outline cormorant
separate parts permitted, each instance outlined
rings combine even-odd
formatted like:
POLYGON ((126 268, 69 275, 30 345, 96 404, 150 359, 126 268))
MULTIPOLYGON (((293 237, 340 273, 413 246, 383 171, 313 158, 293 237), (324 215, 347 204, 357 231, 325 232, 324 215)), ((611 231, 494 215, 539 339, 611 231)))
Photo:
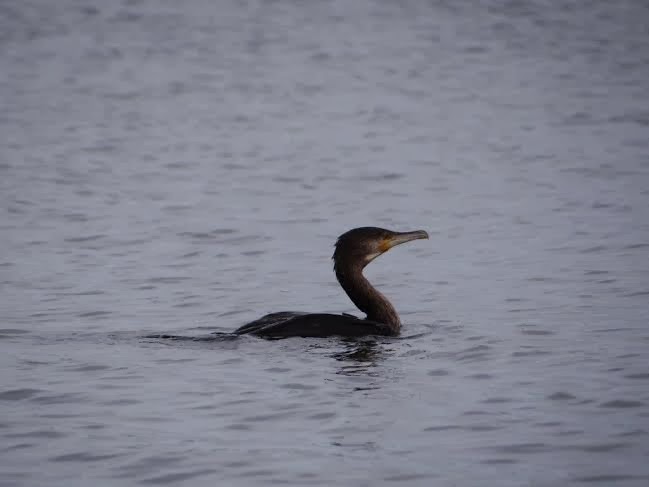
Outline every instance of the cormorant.
POLYGON ((375 227, 363 227, 353 229, 341 235, 336 242, 333 257, 335 274, 340 284, 355 305, 368 316, 363 320, 348 314, 309 313, 293 312, 277 312, 266 315, 237 329, 234 334, 250 334, 267 337, 283 337, 296 336, 307 337, 383 335, 394 336, 399 334, 401 324, 398 314, 387 298, 372 286, 362 273, 363 268, 374 259, 394 246, 417 239, 427 239, 428 235, 426 231, 397 232, 375 227))

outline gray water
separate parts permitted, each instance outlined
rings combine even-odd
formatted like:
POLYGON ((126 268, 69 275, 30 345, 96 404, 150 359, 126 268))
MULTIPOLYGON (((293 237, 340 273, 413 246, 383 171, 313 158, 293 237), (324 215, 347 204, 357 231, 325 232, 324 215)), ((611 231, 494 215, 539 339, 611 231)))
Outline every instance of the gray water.
POLYGON ((0 6, 0 486, 164 485, 535 486, 646 486, 649 482, 649 3, 642 1, 342 1, 321 2, 202 0, 182 2, 1 1, 0 6), (171 341, 144 337, 155 332, 203 338, 231 330, 270 311, 295 310, 358 313, 336 283, 329 261, 336 236, 363 224, 400 230, 427 229, 432 239, 402 246, 372 262, 365 273, 393 302, 405 322, 401 338, 264 340, 253 338, 171 341))

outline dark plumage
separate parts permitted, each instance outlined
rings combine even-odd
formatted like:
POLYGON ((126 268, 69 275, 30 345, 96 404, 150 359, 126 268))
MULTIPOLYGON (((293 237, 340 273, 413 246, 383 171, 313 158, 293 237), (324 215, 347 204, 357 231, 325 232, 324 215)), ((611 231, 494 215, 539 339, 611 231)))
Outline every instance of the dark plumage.
POLYGON ((241 327, 234 332, 238 334, 252 334, 268 337, 279 337, 298 336, 307 337, 385 335, 398 335, 401 326, 398 314, 388 299, 372 286, 362 273, 363 268, 374 259, 394 246, 416 239, 428 239, 426 231, 396 232, 375 227, 362 227, 348 231, 338 238, 333 256, 335 273, 339 283, 356 306, 368 316, 365 320, 346 314, 283 312, 271 313, 241 327))

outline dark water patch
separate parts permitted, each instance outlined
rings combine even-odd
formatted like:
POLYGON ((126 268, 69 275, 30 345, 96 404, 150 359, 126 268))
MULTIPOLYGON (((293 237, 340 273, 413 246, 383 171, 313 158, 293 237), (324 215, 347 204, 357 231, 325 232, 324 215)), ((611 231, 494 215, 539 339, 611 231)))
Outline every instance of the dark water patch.
POLYGON ((230 461, 223 462, 223 466, 227 468, 238 468, 247 467, 251 465, 251 461, 249 460, 234 460, 230 461))
POLYGON ((56 394, 44 396, 38 396, 31 399, 33 402, 45 405, 64 404, 77 404, 83 400, 83 396, 78 393, 63 393, 59 394, 56 394))
POLYGON ((294 370, 293 369, 286 367, 271 367, 263 370, 266 372, 275 373, 284 373, 291 372, 294 370))
POLYGON ((77 316, 81 318, 103 318, 108 316, 112 314, 112 312, 108 311, 98 310, 96 311, 92 311, 80 313, 77 316))
POLYGON ((190 281, 193 277, 183 276, 160 276, 156 277, 147 278, 145 281, 152 284, 177 284, 181 283, 185 281, 190 281))
POLYGON ((142 458, 137 460, 132 463, 125 465, 119 467, 119 473, 113 474, 113 477, 120 478, 130 478, 134 476, 150 474, 153 471, 158 471, 179 463, 183 460, 177 456, 161 455, 154 455, 154 456, 142 458))
POLYGON ((18 389, 5 391, 0 393, 0 400, 7 401, 16 401, 30 398, 35 395, 44 391, 37 389, 23 388, 25 389, 18 389))
POLYGON ((217 228, 206 232, 181 232, 177 234, 178 236, 191 238, 191 239, 200 241, 205 240, 213 240, 221 236, 234 234, 238 230, 231 228, 217 228))
POLYGON ((379 390, 381 387, 377 385, 375 386, 369 386, 359 387, 355 387, 351 390, 354 392, 364 392, 368 391, 379 390))
POLYGON ((480 424, 476 425, 469 425, 462 428, 468 431, 479 432, 493 431, 500 430, 504 428, 503 426, 490 425, 484 424, 480 424))
POLYGON ((478 346, 471 347, 456 353, 455 355, 458 361, 467 362, 482 361, 488 358, 489 354, 493 348, 487 345, 476 345, 478 346))
POLYGON ((616 355, 615 358, 618 359, 629 359, 640 358, 644 356, 644 354, 634 353, 626 353, 624 354, 616 355))
POLYGON ((440 377, 449 375, 451 373, 447 370, 443 369, 434 369, 427 372, 428 377, 429 376, 436 377, 440 377))
POLYGON ((554 331, 541 329, 527 325, 519 325, 519 329, 521 333, 525 335, 536 336, 545 336, 554 335, 555 333, 554 331))
POLYGON ((148 415, 130 416, 129 415, 129 419, 133 421, 145 423, 162 424, 166 424, 170 423, 170 418, 166 417, 148 415))
POLYGON ((37 416, 42 418, 51 419, 63 419, 76 418, 80 416, 76 413, 61 413, 47 412, 49 413, 38 414, 37 416))
POLYGON ((537 308, 512 308, 507 310, 508 313, 527 313, 536 312, 537 310, 537 308))
POLYGON ((606 453, 611 451, 629 447, 633 445, 626 443, 604 443, 602 444, 597 444, 575 445, 567 447, 561 447, 563 448, 577 450, 589 453, 606 453))
POLYGON ((271 179, 276 182, 293 183, 301 183, 303 178, 299 177, 285 176, 276 176, 271 179))
MULTIPOLYGON (((144 376, 139 374, 133 373, 128 373, 121 375, 115 375, 105 376, 101 377, 100 381, 124 381, 141 380, 145 378, 144 376)), ((102 383, 98 383, 96 387, 99 389, 110 390, 121 390, 130 389, 134 386, 124 384, 102 383)))
POLYGON ((586 476, 574 477, 572 480, 576 482, 589 483, 604 483, 608 485, 616 485, 617 482, 622 482, 628 480, 640 479, 641 477, 631 475, 619 474, 604 474, 600 475, 586 476))
POLYGON ((192 251, 194 252, 189 252, 181 255, 180 258, 183 259, 187 259, 200 256, 203 253, 200 251, 192 251))
POLYGON ((542 428, 557 427, 562 425, 564 423, 557 421, 545 421, 547 422, 542 422, 534 423, 533 426, 542 427, 542 428))
POLYGON ((49 439, 53 439, 62 438, 67 436, 67 434, 53 430, 36 430, 27 432, 17 433, 12 433, 4 435, 5 437, 10 438, 28 438, 49 439))
POLYGON ((245 357, 230 357, 219 361, 219 365, 229 366, 242 364, 246 362, 246 361, 245 357))
POLYGON ((413 358, 420 357, 429 353, 428 350, 420 349, 409 349, 399 354, 400 357, 405 358, 413 358))
POLYGON ((378 446, 375 442, 371 441, 359 442, 349 442, 333 441, 330 445, 334 446, 346 448, 357 451, 369 452, 373 452, 377 450, 378 446))
POLYGON ((518 460, 510 458, 497 458, 493 459, 489 459, 483 460, 479 463, 490 465, 509 464, 513 464, 518 463, 518 460))
POLYGON ((277 420, 286 419, 294 416, 295 413, 292 409, 291 411, 281 412, 268 414, 264 414, 249 416, 242 418, 242 422, 249 422, 253 423, 260 422, 265 422, 277 420))
POLYGON ((49 362, 33 360, 22 360, 21 363, 26 366, 34 366, 49 365, 53 363, 54 362, 49 362))
POLYGON ((601 406, 599 407, 606 408, 625 409, 630 408, 634 408, 641 407, 645 405, 643 402, 634 400, 625 400, 619 399, 605 402, 599 405, 601 406))
POLYGON ((553 450, 553 447, 544 443, 519 443, 517 444, 512 444, 489 447, 491 449, 496 450, 502 453, 509 454, 524 455, 541 453, 545 453, 553 450))
POLYGON ((625 124, 629 123, 633 124, 637 124, 643 127, 649 126, 649 111, 643 111, 641 110, 636 112, 626 113, 619 115, 615 115, 608 118, 608 121, 615 124, 625 124))
MULTIPOLYGON (((624 327, 619 327, 621 328, 612 328, 596 329, 590 330, 590 332, 595 333, 612 333, 627 332, 631 330, 633 330, 632 329, 624 327)), ((631 358, 635 356, 637 356, 637 354, 632 354, 631 356, 626 358, 631 358)), ((615 358, 624 358, 623 356, 619 356, 615 358)))
POLYGON ((90 235, 74 237, 69 237, 64 239, 65 242, 70 243, 81 243, 94 241, 102 239, 106 237, 108 235, 102 234, 96 234, 94 235, 90 235))
POLYGON ((318 389, 318 386, 313 385, 309 384, 299 383, 288 383, 278 386, 283 389, 296 390, 313 390, 318 389))
POLYGON ((1 449, 0 450, 0 451, 5 452, 9 452, 17 450, 21 450, 31 448, 35 446, 35 444, 33 443, 15 443, 17 444, 10 445, 1 449))
POLYGON ((637 291, 623 294, 624 297, 632 297, 649 296, 649 290, 643 290, 641 291, 637 291))
POLYGON ((387 482, 406 482, 418 480, 439 478, 439 475, 425 474, 407 474, 403 474, 393 475, 384 477, 383 480, 387 482))
POLYGON ((484 340, 489 337, 487 337, 483 335, 480 335, 476 336, 472 336, 466 337, 466 340, 469 341, 477 341, 484 340))
MULTIPOLYGON (((151 242, 153 238, 137 238, 117 239, 113 238, 110 243, 110 246, 119 248, 124 247, 141 247, 151 242)), ((129 253, 122 253, 118 254, 111 254, 117 256, 122 256, 129 255, 129 253)))
POLYGON ((80 148, 85 152, 92 153, 109 153, 113 152, 117 150, 117 146, 110 144, 99 144, 101 145, 96 145, 84 147, 80 148))
POLYGON ((573 400, 577 398, 573 395, 569 393, 563 392, 556 392, 546 397, 549 399, 555 401, 573 400))
POLYGON ((235 309, 218 314, 219 317, 225 317, 234 316, 251 311, 250 309, 235 309))
POLYGON ((106 293, 105 291, 99 290, 83 290, 85 291, 74 292, 56 293, 57 296, 94 296, 105 295, 106 293))
POLYGON ((525 281, 532 282, 554 283, 558 283, 562 281, 561 280, 555 277, 549 276, 533 276, 525 279, 527 280, 525 281))
POLYGON ((463 416, 491 416, 497 413, 481 410, 467 410, 462 413, 463 416))
POLYGON ((441 425, 439 426, 433 426, 427 427, 422 430, 425 432, 437 432, 455 430, 459 430, 464 428, 463 426, 459 425, 441 425))
POLYGON ((48 460, 55 462, 93 462, 106 460, 124 455, 122 454, 115 454, 95 455, 85 452, 76 452, 78 453, 65 454, 52 457, 48 460))
MULTIPOLYGON (((233 399, 224 401, 220 404, 224 407, 237 406, 249 404, 255 401, 255 399, 251 398, 236 398, 238 399, 233 399)), ((256 393, 255 392, 250 390, 248 395, 252 396, 256 393)))
POLYGON ((161 359, 156 359, 154 362, 158 364, 177 364, 188 363, 193 362, 197 360, 197 358, 182 358, 174 359, 168 358, 165 358, 161 359))
POLYGON ((479 380, 485 380, 492 379, 493 375, 486 373, 476 373, 478 374, 473 374, 466 376, 467 378, 479 380))
POLYGON ((194 336, 163 334, 152 334, 139 337, 144 340, 153 340, 161 342, 159 343, 188 342, 206 343, 215 342, 226 342, 241 339, 242 336, 231 333, 226 333, 216 332, 209 335, 194 336))
POLYGON ((188 301, 186 302, 179 303, 171 305, 174 308, 194 308, 202 306, 205 303, 188 301))
POLYGON ((307 419, 312 420, 328 420, 333 418, 337 416, 338 415, 334 412, 320 412, 322 413, 317 413, 307 416, 307 419))
MULTIPOLYGON (((430 330, 432 331, 427 331, 410 335, 402 335, 398 337, 394 337, 395 340, 416 340, 424 337, 428 337, 432 335, 434 331, 430 330)), ((421 326, 430 328, 434 328, 436 326, 432 324, 423 324, 419 326, 421 326)), ((443 339, 439 337, 432 337, 432 341, 440 341, 443 339)), ((418 326, 416 325, 407 325, 410 326, 418 326)))
POLYGON ((68 213, 62 216, 68 221, 71 222, 87 222, 89 218, 87 214, 81 213, 68 213))
POLYGON ((122 399, 118 399, 107 401, 101 402, 102 405, 111 406, 125 406, 138 404, 142 401, 135 399, 130 399, 124 398, 122 399))
POLYGON ((552 352, 543 350, 535 349, 527 349, 529 350, 524 350, 512 352, 511 356, 516 358, 541 356, 550 355, 552 352))
POLYGON ((648 434, 649 434, 648 430, 640 429, 636 429, 632 430, 619 433, 613 436, 620 437, 627 437, 644 436, 648 434))
POLYGON ((247 257, 251 257, 258 256, 266 254, 266 250, 251 250, 247 251, 243 251, 239 254, 247 257))
POLYGON ((192 471, 171 473, 145 479, 140 481, 141 484, 158 485, 177 484, 195 478, 215 473, 218 471, 214 469, 201 469, 192 471))
POLYGON ((219 405, 212 403, 208 404, 205 404, 193 406, 190 408, 193 410, 206 411, 210 411, 216 409, 219 405))
POLYGON ((641 380, 649 380, 649 372, 645 373, 633 373, 625 375, 624 377, 628 379, 641 380))
POLYGON ((194 162, 186 161, 175 161, 164 164, 164 167, 174 170, 180 169, 181 170, 185 170, 192 167, 196 165, 194 162))
POLYGON ((19 329, 5 328, 4 329, 0 329, 0 336, 8 336, 6 337, 17 335, 23 335, 31 333, 29 332, 31 331, 19 329))
POLYGON ((599 253, 609 249, 608 248, 607 246, 599 245, 597 246, 593 246, 589 247, 579 250, 580 253, 584 254, 595 253, 599 253))
POLYGON ((492 398, 488 398, 481 401, 480 402, 484 404, 500 404, 509 403, 513 401, 513 399, 512 398, 500 397, 494 397, 492 398))
POLYGON ((624 250, 628 250, 643 249, 649 248, 649 243, 639 243, 635 244, 631 244, 624 247, 624 250))
POLYGON ((364 181, 372 182, 389 181, 393 181, 404 178, 404 175, 400 173, 382 173, 380 174, 370 174, 363 176, 359 177, 359 180, 364 181))
POLYGON ((86 364, 88 365, 83 365, 70 367, 66 367, 66 370, 70 371, 83 372, 88 372, 108 370, 111 368, 104 365, 86 364))

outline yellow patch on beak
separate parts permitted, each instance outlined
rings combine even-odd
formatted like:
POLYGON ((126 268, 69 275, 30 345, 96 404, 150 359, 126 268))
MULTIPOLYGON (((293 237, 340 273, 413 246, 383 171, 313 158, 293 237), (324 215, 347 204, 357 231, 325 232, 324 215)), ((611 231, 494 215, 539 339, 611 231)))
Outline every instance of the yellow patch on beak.
POLYGON ((385 252, 391 248, 392 248, 393 244, 393 243, 392 239, 388 238, 382 240, 378 247, 379 247, 379 249, 382 253, 385 252))

